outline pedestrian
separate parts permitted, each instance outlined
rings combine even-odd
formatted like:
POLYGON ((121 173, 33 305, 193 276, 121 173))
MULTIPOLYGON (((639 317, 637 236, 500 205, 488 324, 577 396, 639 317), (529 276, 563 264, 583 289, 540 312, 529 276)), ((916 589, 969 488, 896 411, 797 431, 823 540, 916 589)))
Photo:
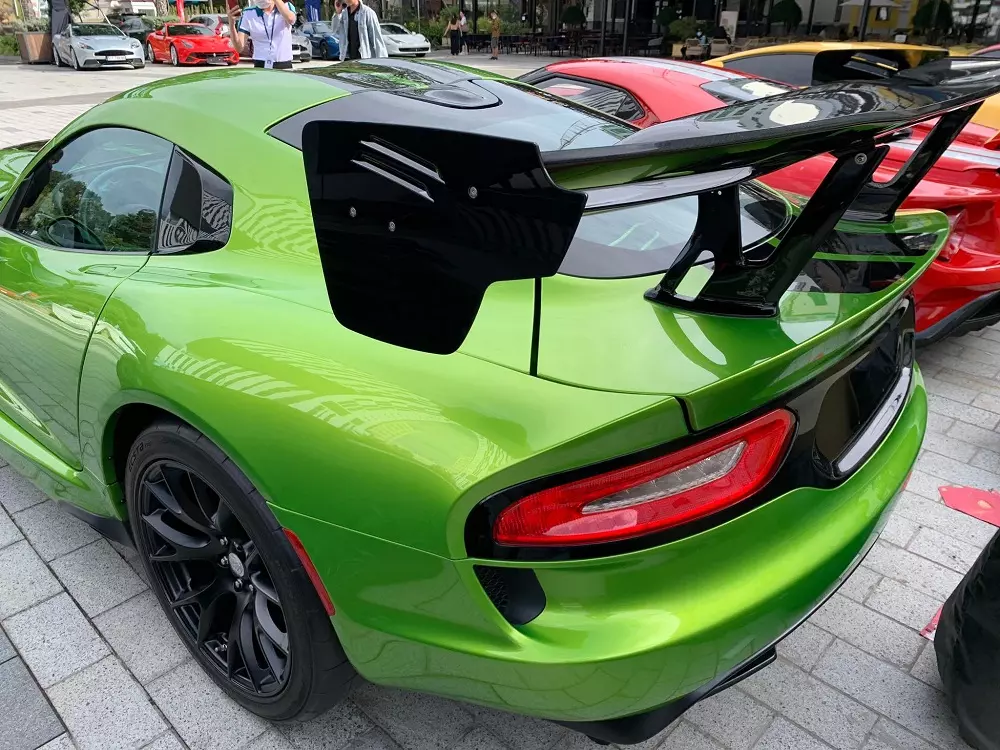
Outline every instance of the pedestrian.
POLYGON ((291 31, 296 19, 296 12, 294 6, 285 0, 254 0, 253 4, 246 8, 241 14, 237 23, 235 9, 227 7, 231 39, 235 48, 240 51, 245 48, 248 39, 252 42, 254 67, 272 69, 292 69, 292 48, 291 31))
POLYGON ((463 46, 467 55, 469 53, 468 46, 468 26, 466 17, 464 11, 460 11, 459 18, 459 28, 461 36, 460 43, 460 53, 463 46))
POLYGON ((336 31, 340 48, 340 60, 351 60, 389 57, 382 34, 379 18, 376 11, 359 0, 344 0, 336 31))
POLYGON ((491 21, 490 27, 491 29, 491 48, 492 54, 491 59, 498 60, 500 48, 501 21, 498 14, 495 10, 490 13, 491 21))
POLYGON ((461 46, 461 34, 459 22, 457 17, 452 17, 447 26, 445 32, 450 41, 450 45, 451 55, 455 56, 459 55, 461 46))

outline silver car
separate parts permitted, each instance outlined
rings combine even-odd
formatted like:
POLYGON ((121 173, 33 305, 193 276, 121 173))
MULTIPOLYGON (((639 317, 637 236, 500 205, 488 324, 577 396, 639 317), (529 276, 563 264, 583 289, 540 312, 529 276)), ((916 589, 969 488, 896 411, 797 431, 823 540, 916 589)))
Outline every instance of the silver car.
POLYGON ((144 52, 142 44, 137 40, 129 37, 115 26, 108 23, 74 23, 61 33, 54 35, 52 39, 55 62, 60 66, 70 65, 76 70, 114 66, 144 67, 144 52))
POLYGON ((312 56, 312 45, 310 40, 300 30, 296 29, 292 31, 291 39, 292 43, 292 54, 293 60, 300 62, 306 62, 311 60, 312 56))

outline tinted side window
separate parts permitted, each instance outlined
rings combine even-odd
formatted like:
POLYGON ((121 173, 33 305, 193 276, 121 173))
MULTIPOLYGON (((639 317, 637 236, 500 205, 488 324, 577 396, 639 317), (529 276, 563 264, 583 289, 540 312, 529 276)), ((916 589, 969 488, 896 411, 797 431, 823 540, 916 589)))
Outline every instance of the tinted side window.
POLYGON ((642 108, 635 99, 623 90, 589 81, 573 78, 553 77, 536 84, 537 87, 551 94, 567 98, 610 115, 629 120, 641 118, 643 114, 642 108))
POLYGON ((170 164, 162 211, 157 252, 205 251, 223 247, 228 241, 231 232, 233 208, 233 190, 229 183, 206 167, 177 149, 170 164))
POLYGON ((750 74, 797 86, 808 86, 813 84, 813 73, 814 55, 808 54, 770 54, 772 55, 751 56, 734 59, 725 63, 725 68, 750 74))
POLYGON ((14 231, 34 240, 70 250, 151 252, 156 233, 157 219, 166 174, 173 149, 172 144, 149 134, 122 128, 103 128, 85 133, 50 153, 47 159, 37 166, 20 192, 8 226, 14 231))

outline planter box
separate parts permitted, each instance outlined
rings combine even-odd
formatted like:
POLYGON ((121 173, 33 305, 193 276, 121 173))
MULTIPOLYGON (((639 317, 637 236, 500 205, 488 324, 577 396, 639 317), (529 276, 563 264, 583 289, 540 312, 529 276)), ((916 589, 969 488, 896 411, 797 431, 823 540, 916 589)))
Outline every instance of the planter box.
POLYGON ((53 63, 51 37, 48 32, 17 32, 16 36, 21 60, 26 63, 53 63))
POLYGON ((685 47, 685 43, 675 42, 672 45, 672 51, 671 56, 675 58, 679 58, 683 57, 683 48, 685 47))

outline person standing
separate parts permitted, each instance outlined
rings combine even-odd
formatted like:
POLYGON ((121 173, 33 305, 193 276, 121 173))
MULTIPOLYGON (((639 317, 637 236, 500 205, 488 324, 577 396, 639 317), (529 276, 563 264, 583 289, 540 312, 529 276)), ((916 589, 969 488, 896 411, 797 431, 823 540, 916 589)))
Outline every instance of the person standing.
POLYGON ((345 0, 336 31, 340 48, 340 60, 351 60, 389 57, 383 38, 378 16, 375 10, 365 5, 359 0, 345 0))
POLYGON ((294 6, 285 0, 254 0, 253 4, 244 10, 236 23, 234 9, 228 8, 230 34, 234 47, 238 50, 244 50, 247 38, 253 43, 253 53, 254 67, 272 69, 292 69, 292 48, 291 31, 296 19, 296 12, 294 6))
POLYGON ((497 12, 495 10, 490 13, 491 24, 490 22, 491 36, 491 59, 498 60, 500 46, 501 22, 497 12))
POLYGON ((461 51, 464 46, 466 54, 468 54, 468 23, 465 15, 464 10, 460 10, 458 21, 460 34, 460 46, 459 53, 461 51))
POLYGON ((444 31, 449 38, 451 55, 455 56, 459 55, 461 46, 461 33, 458 17, 452 17, 444 31))

